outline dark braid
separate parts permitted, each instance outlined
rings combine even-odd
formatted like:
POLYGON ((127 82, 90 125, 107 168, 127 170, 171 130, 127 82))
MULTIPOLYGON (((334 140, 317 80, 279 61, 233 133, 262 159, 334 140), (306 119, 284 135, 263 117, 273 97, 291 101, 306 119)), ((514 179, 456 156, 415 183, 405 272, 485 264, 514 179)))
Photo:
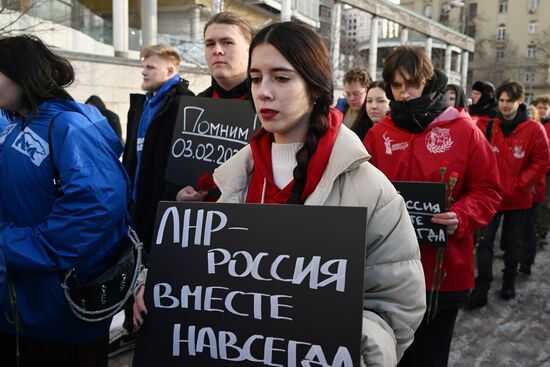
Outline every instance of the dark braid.
POLYGON ((315 152, 316 151, 319 139, 325 134, 328 128, 328 122, 327 115, 321 112, 319 107, 318 109, 316 104, 310 118, 310 122, 303 146, 296 154, 297 165, 293 171, 294 183, 290 197, 287 203, 290 204, 303 204, 301 197, 307 181, 307 172, 309 161, 315 152))

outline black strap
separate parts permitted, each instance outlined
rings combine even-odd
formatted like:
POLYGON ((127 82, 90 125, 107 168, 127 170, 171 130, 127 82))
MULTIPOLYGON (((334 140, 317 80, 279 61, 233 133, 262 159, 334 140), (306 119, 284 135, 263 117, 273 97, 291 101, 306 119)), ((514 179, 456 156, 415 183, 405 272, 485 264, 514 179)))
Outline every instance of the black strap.
POLYGON ((491 143, 491 138, 493 129, 494 121, 494 117, 491 117, 488 123, 486 130, 486 137, 489 143, 491 143))
POLYGON ((49 152, 51 168, 53 173, 53 182, 56 189, 59 194, 63 196, 63 192, 61 184, 60 175, 54 161, 54 154, 52 142, 52 130, 54 122, 57 118, 62 112, 57 113, 51 120, 49 124, 48 131, 48 138, 49 152))

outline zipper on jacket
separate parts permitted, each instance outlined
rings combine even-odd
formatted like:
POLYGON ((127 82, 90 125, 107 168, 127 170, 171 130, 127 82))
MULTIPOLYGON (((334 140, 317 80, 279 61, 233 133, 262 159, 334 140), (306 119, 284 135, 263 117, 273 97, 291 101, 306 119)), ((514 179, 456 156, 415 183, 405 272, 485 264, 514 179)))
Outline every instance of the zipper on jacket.
POLYGON ((409 166, 407 178, 404 180, 411 180, 412 174, 413 155, 414 154, 412 154, 415 148, 414 144, 415 142, 415 134, 412 134, 411 147, 411 154, 409 154, 409 166))
POLYGON ((265 194, 267 182, 265 176, 263 180, 264 181, 263 184, 261 200, 261 204, 264 204, 265 194))

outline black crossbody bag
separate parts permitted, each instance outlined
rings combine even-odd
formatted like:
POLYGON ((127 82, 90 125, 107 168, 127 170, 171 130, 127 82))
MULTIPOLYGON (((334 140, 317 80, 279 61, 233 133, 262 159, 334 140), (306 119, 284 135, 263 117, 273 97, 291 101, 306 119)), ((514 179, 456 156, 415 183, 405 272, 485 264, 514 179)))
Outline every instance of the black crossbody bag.
MULTIPOLYGON (((133 293, 142 264, 142 244, 134 230, 129 227, 127 236, 124 241, 123 249, 113 258, 109 261, 111 265, 90 280, 84 283, 80 281, 77 275, 78 265, 65 273, 61 286, 70 308, 77 318, 89 322, 99 322, 111 317, 122 309, 125 303, 133 293)), ((59 171, 55 165, 52 141, 52 128, 56 119, 61 113, 51 119, 48 130, 48 141, 51 167, 53 174, 53 182, 59 195, 63 195, 59 171)))

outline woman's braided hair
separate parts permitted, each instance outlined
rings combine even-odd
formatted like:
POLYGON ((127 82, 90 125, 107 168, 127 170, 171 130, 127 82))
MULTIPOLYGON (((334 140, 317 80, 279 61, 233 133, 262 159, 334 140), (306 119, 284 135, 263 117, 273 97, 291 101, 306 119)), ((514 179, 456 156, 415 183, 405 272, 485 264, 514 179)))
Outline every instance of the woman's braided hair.
MULTIPOLYGON (((293 204, 303 204, 301 196, 306 184, 308 164, 317 147, 319 139, 325 134, 328 128, 328 117, 329 109, 333 102, 333 83, 329 52, 320 37, 311 28, 299 22, 292 21, 290 22, 274 23, 260 30, 254 37, 251 43, 249 53, 249 69, 251 64, 251 58, 254 48, 262 44, 269 44, 273 46, 285 57, 307 84, 312 99, 313 107, 309 122, 309 127, 302 147, 296 154, 297 165, 293 171, 294 183, 291 196, 288 203, 293 204)), ((249 75, 249 92, 252 96, 250 88, 251 84, 249 75)))

